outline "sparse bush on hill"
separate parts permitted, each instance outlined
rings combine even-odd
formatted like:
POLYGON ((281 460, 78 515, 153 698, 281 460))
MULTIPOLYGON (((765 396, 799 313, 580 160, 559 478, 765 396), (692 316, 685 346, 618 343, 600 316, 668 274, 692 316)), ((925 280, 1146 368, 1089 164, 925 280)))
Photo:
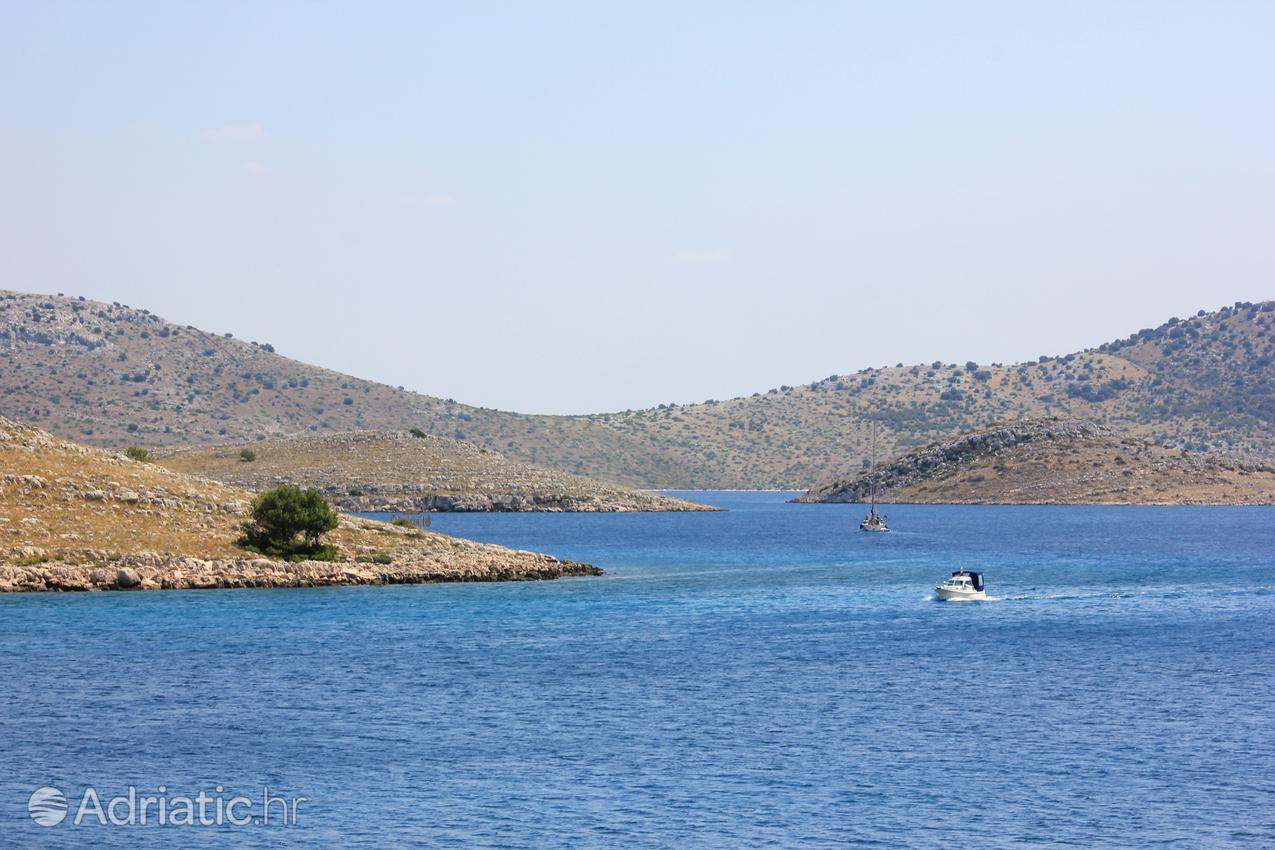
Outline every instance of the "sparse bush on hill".
POLYGON ((338 527, 338 518, 321 493, 315 490, 303 490, 287 484, 258 494, 252 501, 252 520, 243 525, 244 536, 236 543, 244 548, 264 555, 292 560, 333 560, 337 554, 337 548, 321 543, 321 535, 338 527))
POLYGON ((416 427, 414 427, 409 430, 410 435, 416 438, 425 438, 427 435, 425 431, 416 427))
POLYGON ((255 450, 248 448, 241 449, 240 456, 241 461, 250 463, 254 462, 257 458, 255 450))
POLYGON ((149 463, 153 461, 153 456, 151 452, 139 446, 134 445, 126 448, 125 451, 126 456, 133 460, 145 463, 149 463))
POLYGON ((1129 387, 1132 383, 1123 379, 1115 379, 1096 386, 1086 381, 1070 384, 1066 387, 1068 396, 1094 402, 1101 402, 1112 398, 1129 387))

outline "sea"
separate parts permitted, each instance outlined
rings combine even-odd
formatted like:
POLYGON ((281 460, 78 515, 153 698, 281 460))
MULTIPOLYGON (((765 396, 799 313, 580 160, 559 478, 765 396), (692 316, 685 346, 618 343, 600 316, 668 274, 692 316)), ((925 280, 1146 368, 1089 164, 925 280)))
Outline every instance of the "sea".
POLYGON ((435 514, 433 530, 598 564, 606 575, 556 581, 314 589, 0 595, 0 848, 847 848, 1250 848, 1275 846, 1275 508, 885 506, 892 534, 860 534, 861 505, 790 505, 791 493, 677 493, 730 509, 716 514, 435 514), (961 566, 985 573, 987 602, 937 602, 932 586, 961 566))

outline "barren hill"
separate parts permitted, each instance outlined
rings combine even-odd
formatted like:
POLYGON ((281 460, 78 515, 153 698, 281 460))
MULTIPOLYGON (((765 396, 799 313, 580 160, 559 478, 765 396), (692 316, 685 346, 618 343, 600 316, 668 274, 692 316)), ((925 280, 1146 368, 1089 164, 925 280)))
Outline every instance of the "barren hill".
POLYGON ((248 512, 249 492, 133 460, 119 453, 68 443, 39 430, 0 417, 0 590, 74 590, 316 585, 549 578, 596 573, 592 567, 412 529, 345 517, 327 539, 341 550, 340 561, 285 563, 247 553, 234 544, 248 512))
POLYGON ((163 453, 159 460, 165 466, 255 490, 286 483, 323 490, 333 504, 350 511, 681 511, 716 510, 693 502, 551 470, 507 458, 494 451, 468 443, 427 435, 415 436, 405 432, 354 432, 270 440, 240 445, 195 447, 163 453))
POLYGON ((867 457, 869 424, 878 423, 880 450, 896 453, 1008 418, 1062 416, 1103 423, 1152 442, 1240 459, 1275 462, 1275 302, 1240 304, 1161 325, 1088 351, 1021 364, 936 363, 875 368, 735 399, 584 416, 528 416, 467 406, 320 369, 282 356, 269 347, 168 323, 144 310, 71 298, 0 293, 0 413, 32 421, 67 437, 100 445, 170 446, 371 429, 396 431, 416 427, 431 434, 469 441, 519 460, 650 489, 804 487, 859 465, 867 457))
POLYGON ((1170 449, 1120 435, 1108 427, 1066 420, 1046 420, 997 426, 914 450, 873 471, 865 471, 814 487, 795 502, 866 502, 872 487, 876 487, 878 501, 900 503, 1027 504, 1275 504, 1275 468, 1255 467, 1193 453, 1170 449))

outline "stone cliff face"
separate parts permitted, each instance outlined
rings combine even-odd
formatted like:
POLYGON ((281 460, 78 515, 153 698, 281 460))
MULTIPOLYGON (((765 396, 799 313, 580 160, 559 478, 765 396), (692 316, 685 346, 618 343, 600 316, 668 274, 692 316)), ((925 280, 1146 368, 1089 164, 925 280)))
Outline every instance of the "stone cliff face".
POLYGON ((1122 436, 1109 427, 1086 422, 1051 419, 1001 425, 917 449, 882 466, 818 485, 794 502, 865 503, 875 487, 878 502, 1077 504, 1265 504, 1275 502, 1275 472, 1265 466, 1241 464, 1169 449, 1122 436))

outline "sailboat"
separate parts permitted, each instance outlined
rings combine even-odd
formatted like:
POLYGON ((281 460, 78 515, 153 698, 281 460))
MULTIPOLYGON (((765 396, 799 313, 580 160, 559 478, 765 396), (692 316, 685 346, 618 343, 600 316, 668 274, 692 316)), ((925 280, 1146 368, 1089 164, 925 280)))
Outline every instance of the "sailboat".
MULTIPOLYGON (((873 476, 870 481, 870 511, 858 526, 861 531, 874 532, 890 532, 885 516, 878 513, 875 506, 876 488, 876 480, 873 476)), ((870 477, 875 468, 875 454, 876 426, 874 422, 872 429, 871 448, 871 458, 870 477)))

